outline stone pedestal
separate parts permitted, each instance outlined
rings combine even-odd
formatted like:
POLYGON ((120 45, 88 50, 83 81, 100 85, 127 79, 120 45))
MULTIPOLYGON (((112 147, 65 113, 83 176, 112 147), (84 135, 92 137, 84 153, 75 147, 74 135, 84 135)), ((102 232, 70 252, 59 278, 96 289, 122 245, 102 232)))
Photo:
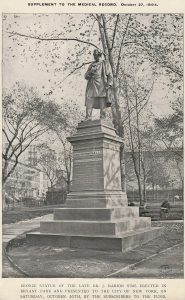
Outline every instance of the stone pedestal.
POLYGON ((112 124, 101 120, 96 120, 94 121, 87 121, 79 124, 76 134, 68 139, 73 146, 73 177, 72 192, 68 195, 67 204, 71 207, 100 207, 127 206, 127 198, 126 193, 122 193, 121 186, 120 161, 120 145, 123 141, 116 134, 112 124))
POLYGON ((73 181, 71 193, 67 197, 66 207, 55 209, 53 221, 41 222, 40 227, 40 232, 26 235, 32 240, 36 238, 38 242, 60 246, 86 248, 104 250, 115 250, 124 251, 130 249, 146 242, 156 237, 162 233, 161 229, 157 228, 151 228, 151 219, 147 217, 139 217, 139 207, 128 207, 127 195, 121 191, 120 157, 120 146, 123 141, 116 134, 112 124, 101 120, 94 121, 86 121, 79 124, 76 134, 68 139, 73 146, 73 181))

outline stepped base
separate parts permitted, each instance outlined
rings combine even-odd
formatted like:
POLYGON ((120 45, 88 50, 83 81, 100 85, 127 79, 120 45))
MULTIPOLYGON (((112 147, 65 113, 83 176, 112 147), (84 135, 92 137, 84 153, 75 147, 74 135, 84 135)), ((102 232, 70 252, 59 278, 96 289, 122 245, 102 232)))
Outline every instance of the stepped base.
POLYGON ((130 231, 135 230, 146 228, 151 228, 151 219, 146 217, 141 217, 139 218, 126 218, 118 222, 102 221, 74 221, 69 220, 61 221, 56 220, 54 221, 46 221, 40 223, 40 232, 48 234, 64 234, 69 235, 67 234, 73 235, 71 234, 78 235, 88 234, 97 235, 117 235, 124 232, 125 233, 130 231))
POLYGON ((156 228, 151 228, 135 231, 131 231, 127 233, 118 235, 118 236, 113 235, 101 236, 102 235, 97 236, 93 235, 76 235, 78 234, 72 235, 52 234, 36 232, 27 234, 27 238, 28 242, 33 243, 39 245, 44 245, 56 247, 67 247, 74 248, 89 249, 107 251, 119 251, 124 252, 146 243, 151 240, 156 238, 163 234, 163 229, 155 227, 156 228))

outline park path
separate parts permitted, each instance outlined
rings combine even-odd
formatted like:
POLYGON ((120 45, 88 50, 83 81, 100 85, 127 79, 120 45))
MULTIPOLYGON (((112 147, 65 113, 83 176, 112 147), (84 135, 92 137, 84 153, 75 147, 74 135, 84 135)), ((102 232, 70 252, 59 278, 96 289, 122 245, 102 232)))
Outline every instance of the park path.
MULTIPOLYGON (((41 221, 51 220, 53 218, 53 214, 49 214, 42 216, 27 220, 16 222, 18 223, 3 224, 2 229, 2 263, 3 277, 20 277, 20 273, 10 262, 5 254, 5 249, 8 242, 20 235, 26 232, 34 229, 39 227, 41 221)), ((24 275, 21 276, 24 277, 24 275)))
POLYGON ((164 250, 150 258, 151 257, 149 257, 133 266, 134 267, 129 266, 125 268, 119 270, 113 274, 112 273, 112 277, 123 278, 143 278, 147 277, 148 278, 162 278, 174 278, 178 279, 179 278, 183 278, 183 256, 184 250, 183 243, 179 243, 179 244, 173 246, 169 248, 164 250))
POLYGON ((2 237, 3 243, 7 243, 12 239, 19 235, 23 234, 23 233, 31 230, 36 228, 40 226, 40 222, 42 221, 51 220, 53 216, 53 214, 49 214, 42 216, 27 220, 17 222, 17 223, 5 224, 4 223, 2 232, 3 236, 3 239, 2 237))

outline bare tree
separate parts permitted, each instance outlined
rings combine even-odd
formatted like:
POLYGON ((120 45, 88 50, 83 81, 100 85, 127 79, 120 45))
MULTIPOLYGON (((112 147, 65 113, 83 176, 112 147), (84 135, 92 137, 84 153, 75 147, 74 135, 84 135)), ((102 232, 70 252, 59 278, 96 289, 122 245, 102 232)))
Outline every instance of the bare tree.
POLYGON ((41 170, 47 177, 49 179, 50 185, 51 191, 56 183, 58 178, 58 172, 57 172, 59 168, 57 159, 56 152, 50 148, 45 144, 43 144, 38 147, 39 151, 37 162, 38 167, 41 169, 41 170))
POLYGON ((183 102, 181 98, 177 98, 171 105, 172 109, 173 109, 173 113, 161 118, 155 118, 155 127, 156 141, 169 153, 168 158, 174 160, 178 171, 182 186, 182 190, 184 185, 183 171, 182 167, 183 163, 183 102))
POLYGON ((43 109, 46 109, 46 104, 38 95, 36 91, 32 88, 28 88, 22 85, 17 82, 15 87, 10 91, 6 91, 3 96, 3 133, 4 137, 3 144, 3 183, 5 183, 9 177, 14 171, 19 161, 19 159, 23 152, 41 135, 49 129, 45 126, 42 126, 40 120, 42 116, 43 109))
POLYGON ((67 137, 74 133, 76 130, 77 125, 84 117, 84 111, 83 113, 78 104, 73 101, 64 101, 62 105, 57 105, 57 111, 53 114, 52 112, 48 112, 47 118, 51 121, 47 124, 51 133, 52 133, 54 139, 57 145, 58 151, 58 165, 59 169, 63 170, 63 178, 67 185, 67 191, 70 191, 72 172, 72 149, 71 144, 67 141, 67 137))
POLYGON ((67 187, 67 192, 69 193, 70 191, 72 175, 71 173, 72 171, 72 165, 73 161, 72 157, 72 149, 68 142, 67 143, 66 137, 61 137, 60 135, 60 141, 62 145, 63 149, 61 150, 64 150, 59 153, 60 157, 59 158, 59 163, 61 168, 63 171, 63 179, 65 180, 67 187))
POLYGON ((145 71, 142 66, 142 59, 137 57, 137 58, 132 59, 130 63, 127 62, 127 66, 125 66, 125 71, 121 73, 123 74, 123 80, 119 82, 122 88, 123 98, 125 99, 124 108, 125 106, 124 113, 122 118, 122 122, 124 125, 125 133, 127 144, 126 142, 127 151, 131 152, 131 156, 133 163, 134 169, 138 184, 139 195, 141 204, 146 201, 146 175, 144 155, 144 150, 145 150, 143 142, 142 130, 147 119, 147 114, 148 104, 151 94, 153 90, 154 82, 154 75, 152 71, 149 77, 149 73, 145 71))

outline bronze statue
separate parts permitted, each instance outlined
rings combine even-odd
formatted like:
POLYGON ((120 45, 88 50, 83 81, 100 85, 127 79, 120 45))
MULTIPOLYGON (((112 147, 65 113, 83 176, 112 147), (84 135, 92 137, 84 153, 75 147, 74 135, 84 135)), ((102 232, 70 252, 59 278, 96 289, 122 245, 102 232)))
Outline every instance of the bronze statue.
POLYGON ((86 120, 91 120, 92 118, 92 114, 93 108, 96 109, 100 109, 100 118, 105 120, 106 116, 106 108, 111 106, 111 97, 108 96, 110 90, 112 86, 112 78, 109 66, 107 62, 102 59, 102 53, 99 49, 95 49, 93 53, 94 57, 94 62, 90 64, 89 68, 85 74, 85 79, 88 80, 86 91, 86 98, 85 102, 86 110, 86 120))

